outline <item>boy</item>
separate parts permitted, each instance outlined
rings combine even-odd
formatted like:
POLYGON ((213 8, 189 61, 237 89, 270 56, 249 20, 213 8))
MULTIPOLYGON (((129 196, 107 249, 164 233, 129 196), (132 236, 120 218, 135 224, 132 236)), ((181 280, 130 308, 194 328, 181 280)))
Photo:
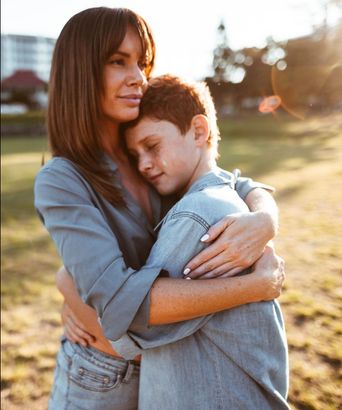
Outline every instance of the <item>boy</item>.
MULTIPOLYGON (((140 323, 133 323, 130 334, 132 341, 144 348, 141 375, 139 409, 201 409, 205 410, 228 409, 287 409, 288 370, 287 347, 281 312, 277 301, 250 304, 202 318, 184 322, 181 341, 176 329, 170 336, 170 326, 166 327, 168 333, 163 332, 163 326, 146 327, 140 323)), ((181 199, 172 208, 158 226, 158 237, 145 266, 162 266, 172 278, 186 267, 186 263, 206 245, 200 240, 212 224, 228 213, 247 211, 247 207, 234 190, 235 177, 216 166, 217 144, 219 137, 214 106, 208 90, 203 84, 188 84, 175 77, 163 76, 152 80, 141 103, 139 118, 124 127, 127 149, 136 161, 140 172, 162 195, 177 194, 181 199)), ((128 354, 121 343, 113 342, 114 348, 124 356, 128 354)), ((185 268, 184 276, 190 278, 191 272, 185 268)))

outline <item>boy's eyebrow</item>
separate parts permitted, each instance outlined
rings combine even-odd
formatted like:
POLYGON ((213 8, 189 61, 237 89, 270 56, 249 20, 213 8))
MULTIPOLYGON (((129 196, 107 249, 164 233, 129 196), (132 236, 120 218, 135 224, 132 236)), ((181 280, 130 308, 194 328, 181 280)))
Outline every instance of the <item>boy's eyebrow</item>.
MULTIPOLYGON (((150 134, 148 135, 141 140, 140 139, 139 144, 142 144, 146 142, 146 140, 147 140, 152 137, 152 138, 154 137, 158 137, 158 134, 150 134)), ((127 143, 126 145, 128 150, 132 152, 136 152, 134 148, 129 147, 127 143)))
POLYGON ((141 140, 140 143, 142 143, 146 142, 146 140, 150 139, 148 138, 158 137, 158 134, 150 134, 148 135, 141 140))

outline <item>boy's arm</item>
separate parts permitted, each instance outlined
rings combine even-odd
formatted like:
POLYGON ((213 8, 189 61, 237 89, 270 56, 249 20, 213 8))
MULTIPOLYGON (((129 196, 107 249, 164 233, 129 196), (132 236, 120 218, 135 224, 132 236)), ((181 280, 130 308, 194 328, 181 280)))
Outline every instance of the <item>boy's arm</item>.
MULTIPOLYGON (((151 348, 170 343, 191 335, 206 323, 210 316, 203 316, 254 301, 253 288, 253 275, 246 275, 241 277, 201 281, 184 280, 180 282, 172 279, 180 277, 186 263, 191 257, 207 246, 198 239, 206 232, 209 227, 208 223, 197 214, 189 212, 180 212, 176 217, 170 218, 162 225, 158 238, 150 253, 146 266, 151 267, 155 265, 161 266, 170 274, 170 279, 165 279, 175 283, 169 296, 163 288, 163 298, 158 297, 158 287, 159 279, 154 283, 151 295, 150 312, 145 311, 151 325, 162 323, 179 322, 172 324, 153 326, 146 326, 147 320, 140 314, 132 323, 128 332, 132 339, 142 348, 151 348), (195 286, 200 287, 206 292, 205 297, 191 298, 191 293, 195 293, 195 286), (175 287, 177 287, 177 297, 175 301, 174 297, 175 287), (246 280, 252 280, 247 284, 246 280)), ((124 355, 122 347, 112 344, 115 350, 124 355)))
POLYGON ((275 201, 270 193, 266 189, 260 188, 253 188, 244 199, 251 212, 249 213, 239 213, 228 215, 210 228, 206 236, 202 240, 207 244, 212 242, 212 244, 192 259, 186 266, 190 271, 189 276, 192 278, 212 278, 226 274, 234 275, 252 265, 262 254, 267 243, 274 238, 278 230, 278 208, 275 201))

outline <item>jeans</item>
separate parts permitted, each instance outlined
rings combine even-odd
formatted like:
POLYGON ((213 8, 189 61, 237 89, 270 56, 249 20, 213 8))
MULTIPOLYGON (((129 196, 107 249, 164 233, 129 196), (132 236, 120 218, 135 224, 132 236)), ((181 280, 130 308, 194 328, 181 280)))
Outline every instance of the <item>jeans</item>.
POLYGON ((138 398, 140 365, 133 362, 115 358, 105 354, 93 348, 85 348, 79 345, 70 343, 69 341, 63 338, 61 343, 61 347, 57 356, 57 364, 55 372, 53 388, 49 402, 48 410, 132 410, 138 408, 138 398))

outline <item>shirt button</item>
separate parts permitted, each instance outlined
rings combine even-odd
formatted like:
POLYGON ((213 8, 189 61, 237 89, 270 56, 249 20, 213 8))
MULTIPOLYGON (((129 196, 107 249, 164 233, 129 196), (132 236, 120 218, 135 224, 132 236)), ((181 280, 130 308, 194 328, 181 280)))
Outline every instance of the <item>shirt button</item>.
POLYGON ((83 368, 79 368, 78 371, 79 375, 83 375, 84 373, 84 369, 83 368))
POLYGON ((108 376, 105 376, 103 380, 104 382, 104 384, 108 384, 110 380, 108 376))

